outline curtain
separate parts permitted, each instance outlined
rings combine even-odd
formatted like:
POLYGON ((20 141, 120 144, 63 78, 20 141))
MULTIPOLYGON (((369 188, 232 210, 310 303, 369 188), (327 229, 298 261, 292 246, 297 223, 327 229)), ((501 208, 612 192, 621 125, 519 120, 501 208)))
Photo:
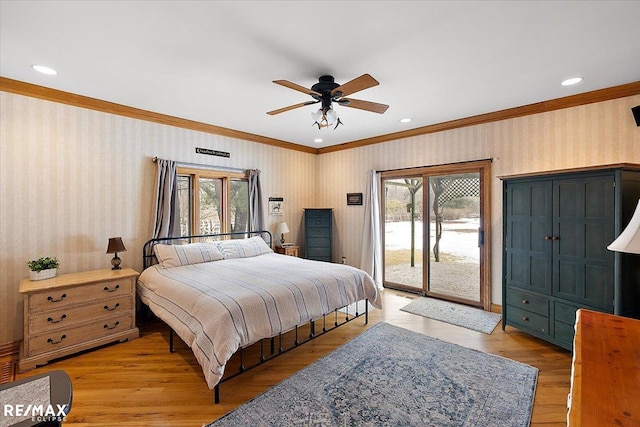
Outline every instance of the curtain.
POLYGON ((252 169, 247 172, 249 172, 249 207, 250 229, 252 231, 260 231, 265 229, 263 204, 262 199, 262 194, 259 175, 261 174, 259 170, 252 169))
POLYGON ((367 171, 367 182, 364 202, 365 214, 362 237, 362 252, 360 268, 371 275, 379 289, 383 289, 382 280, 382 241, 381 230, 380 207, 380 174, 373 170, 367 171))
POLYGON ((156 208, 154 225, 153 238, 170 237, 179 236, 179 228, 177 187, 177 162, 169 160, 157 159, 156 188, 156 208))

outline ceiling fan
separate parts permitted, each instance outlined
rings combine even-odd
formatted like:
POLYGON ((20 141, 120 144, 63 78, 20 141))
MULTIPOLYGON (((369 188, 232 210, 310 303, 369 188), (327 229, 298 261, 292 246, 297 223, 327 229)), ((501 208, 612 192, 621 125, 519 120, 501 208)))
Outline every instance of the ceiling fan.
POLYGON ((312 104, 321 103, 321 108, 311 114, 314 121, 313 125, 317 125, 319 129, 326 127, 331 126, 335 123, 335 128, 342 123, 337 113, 332 107, 332 103, 334 102, 342 106, 364 110, 382 114, 388 109, 388 105, 367 101, 344 97, 359 91, 376 86, 380 83, 368 74, 364 74, 342 85, 336 83, 333 76, 327 75, 321 76, 318 83, 314 84, 310 89, 286 80, 276 80, 272 82, 309 95, 313 98, 313 101, 309 101, 267 112, 270 115, 274 115, 312 104))

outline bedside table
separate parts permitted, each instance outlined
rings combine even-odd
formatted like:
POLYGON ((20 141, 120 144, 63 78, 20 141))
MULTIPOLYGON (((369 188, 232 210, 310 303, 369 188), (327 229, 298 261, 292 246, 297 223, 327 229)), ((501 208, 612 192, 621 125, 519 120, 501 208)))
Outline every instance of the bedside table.
POLYGON ((284 255, 298 257, 299 255, 299 246, 286 246, 284 247, 276 247, 276 252, 284 255))
POLYGON ((20 372, 24 372, 57 358, 113 342, 137 338, 140 334, 135 324, 135 284, 139 273, 131 269, 112 270, 105 269, 60 275, 50 279, 35 281, 24 279, 20 282, 19 292, 24 295, 24 340, 21 346, 19 365, 20 372))

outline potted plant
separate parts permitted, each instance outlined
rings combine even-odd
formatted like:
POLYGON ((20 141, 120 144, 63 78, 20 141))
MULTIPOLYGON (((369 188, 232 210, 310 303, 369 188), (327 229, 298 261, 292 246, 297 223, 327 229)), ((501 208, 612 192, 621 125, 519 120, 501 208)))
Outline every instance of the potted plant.
POLYGON ((59 262, 56 258, 46 257, 42 257, 36 260, 32 260, 27 263, 30 269, 30 280, 34 281, 37 280, 41 280, 51 278, 56 276, 57 270, 59 266, 59 262))

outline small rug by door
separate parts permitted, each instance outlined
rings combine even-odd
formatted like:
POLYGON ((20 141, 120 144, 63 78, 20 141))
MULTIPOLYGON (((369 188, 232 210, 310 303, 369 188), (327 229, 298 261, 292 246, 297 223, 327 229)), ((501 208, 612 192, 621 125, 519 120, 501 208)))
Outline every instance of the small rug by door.
POLYGON ((489 312, 460 304, 453 303, 432 298, 421 297, 415 299, 409 304, 402 308, 400 310, 452 324, 488 334, 491 334, 501 319, 501 315, 496 313, 489 312))
POLYGON ((354 339, 211 424, 208 427, 233 426, 420 426, 491 426, 512 427, 529 425, 535 392, 538 370, 531 366, 443 341, 385 323, 378 323, 354 339))

